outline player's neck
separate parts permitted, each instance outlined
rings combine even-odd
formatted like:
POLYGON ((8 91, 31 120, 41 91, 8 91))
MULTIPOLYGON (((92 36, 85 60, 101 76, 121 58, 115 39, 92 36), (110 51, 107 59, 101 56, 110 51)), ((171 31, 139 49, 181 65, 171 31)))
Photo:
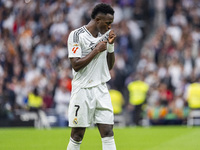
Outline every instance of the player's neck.
POLYGON ((91 20, 86 26, 86 29, 95 37, 99 36, 98 35, 98 31, 96 27, 95 22, 91 20))

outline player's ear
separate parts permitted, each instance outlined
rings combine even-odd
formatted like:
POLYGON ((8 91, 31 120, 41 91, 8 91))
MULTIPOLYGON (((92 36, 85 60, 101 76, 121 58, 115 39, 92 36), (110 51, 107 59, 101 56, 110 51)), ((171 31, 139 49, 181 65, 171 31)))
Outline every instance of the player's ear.
POLYGON ((96 16, 95 21, 97 24, 100 22, 101 18, 98 16, 96 16))
POLYGON ((102 14, 97 14, 95 18, 96 23, 99 24, 103 18, 102 14))

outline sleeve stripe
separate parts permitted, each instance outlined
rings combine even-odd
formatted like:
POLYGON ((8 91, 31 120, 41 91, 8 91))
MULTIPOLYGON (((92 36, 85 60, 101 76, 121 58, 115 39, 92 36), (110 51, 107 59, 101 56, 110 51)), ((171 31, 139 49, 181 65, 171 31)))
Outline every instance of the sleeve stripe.
POLYGON ((84 28, 80 28, 79 30, 75 31, 73 38, 73 42, 76 43, 80 42, 79 41, 79 34, 84 33, 82 32, 86 32, 82 29, 84 28))

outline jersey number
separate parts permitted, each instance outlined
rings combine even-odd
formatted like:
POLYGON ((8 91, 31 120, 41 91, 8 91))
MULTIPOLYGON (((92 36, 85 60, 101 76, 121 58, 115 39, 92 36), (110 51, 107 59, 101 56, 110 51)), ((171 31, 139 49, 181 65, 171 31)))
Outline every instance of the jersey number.
POLYGON ((75 107, 77 107, 75 114, 76 118, 78 114, 78 111, 80 107, 79 105, 75 105, 75 107))

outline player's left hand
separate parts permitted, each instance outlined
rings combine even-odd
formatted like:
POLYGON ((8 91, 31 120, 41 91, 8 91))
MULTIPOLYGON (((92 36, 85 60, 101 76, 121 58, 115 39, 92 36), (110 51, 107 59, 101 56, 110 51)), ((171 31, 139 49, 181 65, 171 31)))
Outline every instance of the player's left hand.
POLYGON ((109 33, 108 42, 109 44, 113 44, 116 38, 116 33, 115 35, 114 30, 111 30, 109 33))

